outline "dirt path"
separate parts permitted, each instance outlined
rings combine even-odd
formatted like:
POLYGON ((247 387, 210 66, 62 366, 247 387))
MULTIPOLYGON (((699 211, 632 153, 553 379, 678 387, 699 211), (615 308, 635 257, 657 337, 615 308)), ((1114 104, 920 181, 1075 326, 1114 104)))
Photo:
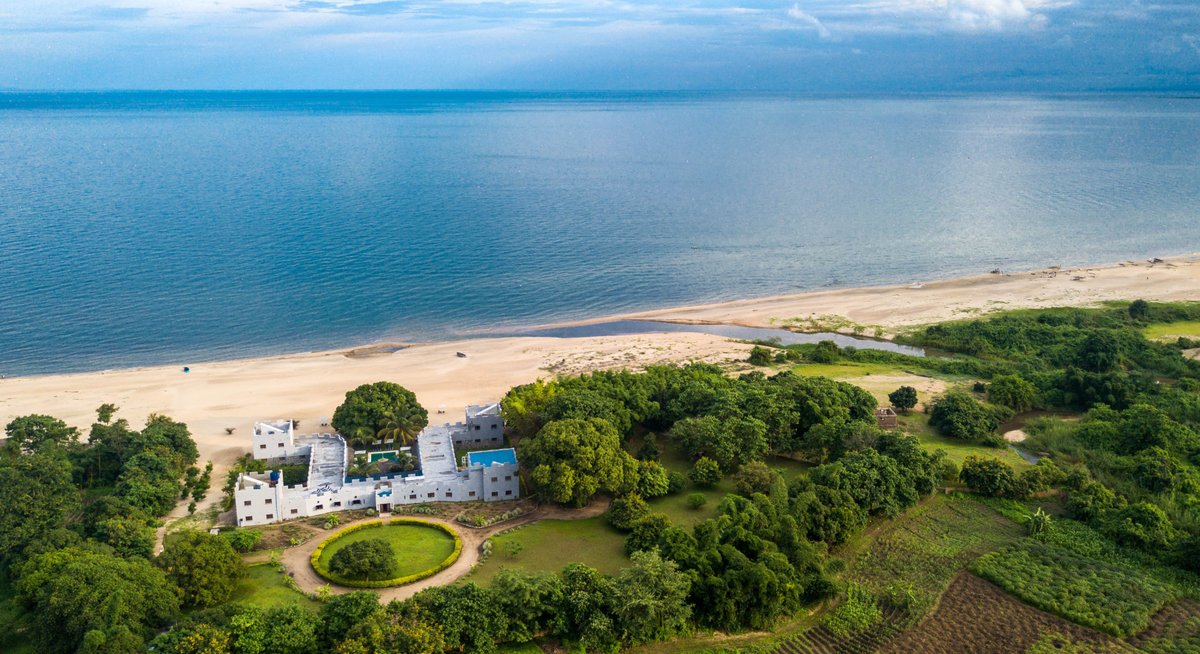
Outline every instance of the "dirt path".
MULTIPOLYGON (((479 562, 482 543, 498 532, 545 519, 576 520, 595 517, 607 511, 609 502, 605 499, 594 501, 582 509, 571 509, 549 505, 540 506, 531 512, 517 518, 482 529, 473 529, 451 520, 419 515, 412 516, 392 514, 380 517, 385 520, 395 517, 411 517, 448 526, 462 539, 462 550, 458 559, 446 569, 428 578, 404 586, 372 590, 379 593, 381 601, 404 600, 427 588, 450 584, 467 574, 479 562)), ((334 595, 356 590, 327 582, 314 571, 310 562, 311 556, 319 544, 339 532, 334 532, 322 538, 315 538, 299 546, 287 549, 280 560, 300 588, 307 593, 315 592, 327 583, 334 595)))

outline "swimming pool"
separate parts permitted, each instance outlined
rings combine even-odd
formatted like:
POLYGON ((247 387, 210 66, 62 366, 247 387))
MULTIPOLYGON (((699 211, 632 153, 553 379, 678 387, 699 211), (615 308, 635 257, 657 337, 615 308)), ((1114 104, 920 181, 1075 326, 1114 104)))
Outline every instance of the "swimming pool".
POLYGON ((482 465, 485 466, 511 464, 516 464, 516 459, 515 450, 511 448, 471 452, 467 454, 468 462, 468 466, 482 465))

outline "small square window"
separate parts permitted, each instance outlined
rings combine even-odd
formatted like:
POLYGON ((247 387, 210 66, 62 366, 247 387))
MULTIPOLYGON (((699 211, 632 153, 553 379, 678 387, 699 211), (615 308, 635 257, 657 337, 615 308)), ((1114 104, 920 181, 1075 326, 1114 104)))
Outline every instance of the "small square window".
POLYGON ((476 492, 474 491, 469 491, 469 497, 474 497, 476 496, 476 492))
POLYGON ((494 423, 491 425, 491 429, 493 429, 493 430, 498 428, 498 425, 494 423))
POLYGON ((290 513, 294 515, 297 514, 298 514, 298 509, 294 508, 293 507, 290 511, 290 513))
POLYGON ((498 477, 491 477, 491 482, 494 483, 498 482, 498 477))
POLYGON ((512 491, 510 490, 506 490, 505 493, 506 496, 510 496, 512 495, 512 491))
POLYGON ((409 499, 413 500, 417 499, 417 495, 414 493, 415 494, 410 494, 409 499))
POLYGON ((433 492, 429 492, 427 495, 428 498, 433 498, 435 497, 435 493, 433 492))
POLYGON ((504 477, 505 481, 511 481, 511 475, 507 475, 504 477))
POLYGON ((339 507, 343 504, 339 501, 335 501, 337 502, 333 502, 332 505, 334 507, 339 507))
POLYGON ((496 497, 498 496, 498 492, 496 491, 492 491, 491 494, 492 497, 496 497))
POLYGON ((249 506, 253 503, 252 502, 251 500, 245 500, 243 504, 245 505, 243 506, 249 506))
POLYGON ((481 430, 481 426, 479 425, 475 425, 474 428, 477 431, 481 430))
POLYGON ((267 448, 267 444, 263 443, 264 444, 260 444, 260 449, 265 449, 267 448))
POLYGON ((320 511, 318 510, 323 510, 323 505, 319 504, 315 506, 314 509, 315 510, 320 511))
POLYGON ((447 498, 451 498, 453 497, 453 493, 451 491, 447 491, 445 495, 447 498))
POLYGON ((246 516, 244 520, 248 522, 251 521, 253 521, 254 518, 251 516, 246 516))
POLYGON ((269 498, 268 498, 264 500, 264 504, 270 505, 271 503, 272 505, 273 500, 269 498))
POLYGON ((282 443, 278 443, 278 447, 281 448, 285 447, 284 446, 284 443, 280 442, 282 443))
POLYGON ((273 514, 267 514, 266 517, 267 520, 269 520, 273 519, 273 514))
POLYGON ((474 443, 481 443, 481 439, 476 439, 475 438, 474 443))
POLYGON ((352 499, 351 505, 359 505, 362 503, 360 499, 354 499, 353 501, 352 499))

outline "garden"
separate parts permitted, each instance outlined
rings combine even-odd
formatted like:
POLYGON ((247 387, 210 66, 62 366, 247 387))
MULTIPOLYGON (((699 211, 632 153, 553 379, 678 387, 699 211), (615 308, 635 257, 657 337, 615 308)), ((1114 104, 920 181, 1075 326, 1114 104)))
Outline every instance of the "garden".
POLYGON ((462 542, 451 529, 438 523, 406 518, 397 518, 387 522, 375 521, 360 523, 340 531, 319 545, 313 553, 311 559, 314 570, 325 579, 343 586, 370 588, 398 586, 431 576, 451 565, 461 553, 462 542))

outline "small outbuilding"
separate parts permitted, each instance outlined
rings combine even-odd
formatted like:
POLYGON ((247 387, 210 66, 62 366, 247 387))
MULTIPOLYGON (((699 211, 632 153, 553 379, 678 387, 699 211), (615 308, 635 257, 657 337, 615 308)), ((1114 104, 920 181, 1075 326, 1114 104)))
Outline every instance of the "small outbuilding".
POLYGON ((894 429, 898 427, 897 419, 897 415, 893 408, 889 407, 883 407, 876 410, 875 415, 879 429, 894 429))

